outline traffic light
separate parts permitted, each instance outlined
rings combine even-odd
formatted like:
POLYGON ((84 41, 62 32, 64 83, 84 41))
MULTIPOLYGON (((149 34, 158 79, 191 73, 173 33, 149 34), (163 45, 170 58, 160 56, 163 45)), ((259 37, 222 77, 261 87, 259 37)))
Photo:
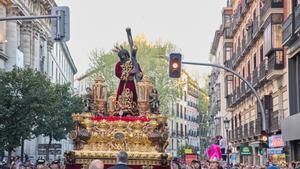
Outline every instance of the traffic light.
POLYGON ((262 131, 260 137, 260 144, 262 148, 268 148, 268 133, 266 131, 262 131))
POLYGON ((180 78, 181 74, 181 65, 182 55, 179 53, 172 53, 170 54, 169 63, 169 77, 174 78, 180 78))
POLYGON ((51 10, 51 15, 55 16, 59 16, 51 19, 52 29, 51 27, 52 31, 51 33, 52 35, 52 39, 55 41, 62 41, 64 42, 69 41, 70 37, 70 20, 69 7, 65 6, 61 6, 57 7, 53 7, 52 12, 51 10))

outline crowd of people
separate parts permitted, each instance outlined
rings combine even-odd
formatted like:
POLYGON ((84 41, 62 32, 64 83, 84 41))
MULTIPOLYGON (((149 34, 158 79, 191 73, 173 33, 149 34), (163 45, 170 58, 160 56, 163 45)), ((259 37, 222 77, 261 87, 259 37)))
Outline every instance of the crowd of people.
MULTIPOLYGON (((208 160, 204 161, 193 160, 188 164, 183 161, 179 159, 175 158, 171 161, 171 166, 170 164, 171 169, 300 169, 300 161, 296 162, 292 162, 288 164, 282 165, 277 165, 273 163, 268 163, 264 166, 258 166, 240 163, 232 165, 232 164, 228 166, 226 161, 216 158, 216 154, 213 154, 208 160)), ((34 165, 28 161, 24 163, 21 162, 20 157, 16 156, 11 159, 11 163, 9 165, 4 162, 0 162, 0 169, 65 169, 64 163, 59 160, 55 160, 50 163, 43 159, 38 159, 34 165)), ((122 151, 117 154, 116 159, 116 165, 109 168, 110 169, 129 169, 131 168, 127 165, 128 161, 128 153, 122 151)), ((104 169, 104 165, 103 161, 99 160, 94 160, 89 164, 89 169, 104 169)))
POLYGON ((41 158, 37 159, 35 164, 32 163, 28 160, 26 160, 23 164, 19 156, 14 156, 16 157, 12 157, 11 160, 10 164, 7 164, 7 162, 3 161, 0 163, 0 169, 64 169, 65 167, 63 163, 59 160, 54 160, 50 163, 45 160, 41 158))

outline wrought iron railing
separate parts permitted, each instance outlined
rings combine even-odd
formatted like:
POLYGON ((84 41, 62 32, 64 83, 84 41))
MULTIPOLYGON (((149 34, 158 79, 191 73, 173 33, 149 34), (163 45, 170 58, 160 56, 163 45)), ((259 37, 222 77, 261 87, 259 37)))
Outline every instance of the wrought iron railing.
POLYGON ((293 19, 292 15, 289 15, 287 19, 283 22, 282 27, 283 31, 282 32, 282 40, 284 44, 286 43, 289 38, 293 35, 293 19))
POLYGON ((255 131, 256 135, 259 135, 261 133, 262 129, 262 120, 260 119, 256 119, 255 126, 255 131))
POLYGON ((269 9, 274 8, 283 8, 283 0, 265 0, 263 6, 260 11, 261 18, 262 17, 264 17, 266 13, 267 13, 269 9))
POLYGON ((263 80, 265 78, 266 72, 266 63, 265 65, 266 61, 264 59, 259 65, 259 80, 263 80))
POLYGON ((254 129, 254 121, 251 121, 249 124, 249 136, 254 136, 254 132, 255 134, 254 129))
POLYGON ((274 50, 268 59, 268 72, 271 71, 276 70, 280 70, 284 68, 284 53, 283 49, 278 49, 274 50))
POLYGON ((244 131, 243 138, 248 138, 249 135, 248 124, 247 122, 245 125, 244 123, 244 131))
POLYGON ((297 32, 300 28, 300 4, 298 4, 298 5, 295 9, 295 29, 297 32))
POLYGON ((258 82, 258 73, 257 68, 255 68, 252 73, 252 85, 254 85, 255 86, 258 82))

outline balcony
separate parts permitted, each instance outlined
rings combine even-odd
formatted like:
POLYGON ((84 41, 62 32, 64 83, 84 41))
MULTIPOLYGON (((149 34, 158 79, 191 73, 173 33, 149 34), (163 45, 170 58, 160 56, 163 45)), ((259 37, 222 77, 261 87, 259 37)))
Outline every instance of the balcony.
POLYGON ((224 32, 225 34, 225 38, 228 39, 232 39, 233 37, 233 33, 232 26, 231 26, 227 28, 225 28, 224 32))
POLYGON ((249 137, 255 136, 254 135, 254 121, 251 121, 249 124, 249 137))
MULTIPOLYGON (((249 74, 246 79, 251 85, 251 75, 249 74)), ((247 85, 246 92, 249 92, 250 91, 250 87, 248 86, 247 85)))
POLYGON ((247 44, 246 42, 247 46, 250 46, 253 38, 253 25, 251 26, 249 26, 247 33, 247 44))
POLYGON ((242 42, 241 53, 243 53, 246 48, 246 43, 245 36, 242 40, 242 42))
POLYGON ((261 21, 265 19, 262 18, 267 18, 267 13, 272 9, 279 9, 283 8, 283 0, 265 0, 265 3, 262 5, 265 5, 261 8, 260 13, 261 17, 261 21))
POLYGON ((241 97, 244 97, 246 93, 247 89, 247 86, 245 82, 243 81, 241 85, 241 97))
POLYGON ((289 40, 292 37, 293 33, 293 20, 292 15, 288 15, 290 16, 283 22, 282 26, 283 28, 282 27, 283 31, 282 36, 283 45, 285 45, 289 40))
POLYGON ((298 4, 298 5, 295 9, 295 30, 297 33, 300 29, 300 4, 298 4))
POLYGON ((244 124, 244 132, 243 136, 244 140, 246 138, 248 138, 249 134, 248 127, 248 123, 244 124))
POLYGON ((237 87, 236 93, 236 97, 237 101, 241 98, 241 92, 240 87, 237 87))
POLYGON ((257 37, 256 36, 259 31, 258 17, 256 17, 253 21, 253 37, 257 37))
POLYGON ((233 103, 233 99, 232 94, 229 94, 226 99, 227 101, 227 108, 231 107, 233 103))
POLYGON ((232 94, 232 105, 234 105, 236 103, 237 99, 236 94, 236 90, 234 90, 232 94))
POLYGON ((266 78, 269 80, 271 80, 275 79, 279 77, 283 74, 284 64, 284 53, 283 49, 275 49, 271 54, 268 59, 268 69, 266 78))
POLYGON ((255 135, 257 135, 261 134, 262 128, 262 120, 260 119, 256 119, 255 126, 255 135))
POLYGON ((263 60, 259 65, 259 80, 260 82, 264 80, 265 79, 266 71, 266 67, 265 60, 263 60))
POLYGON ((252 73, 252 85, 255 86, 258 84, 258 72, 257 68, 255 68, 252 73))
POLYGON ((253 1, 251 0, 243 0, 242 5, 242 12, 243 14, 247 12, 250 6, 250 3, 253 1))
POLYGON ((271 121, 270 126, 270 132, 275 132, 279 130, 280 129, 279 120, 278 113, 279 115, 278 111, 274 111, 276 112, 272 112, 272 116, 270 120, 271 121))
POLYGON ((239 136, 238 132, 238 128, 236 128, 234 134, 234 139, 235 141, 238 140, 239 136))
POLYGON ((237 140, 241 140, 243 137, 243 126, 239 126, 237 129, 238 137, 237 135, 237 140))
POLYGON ((235 32, 238 28, 241 22, 241 6, 238 6, 234 14, 233 15, 233 32, 235 32))

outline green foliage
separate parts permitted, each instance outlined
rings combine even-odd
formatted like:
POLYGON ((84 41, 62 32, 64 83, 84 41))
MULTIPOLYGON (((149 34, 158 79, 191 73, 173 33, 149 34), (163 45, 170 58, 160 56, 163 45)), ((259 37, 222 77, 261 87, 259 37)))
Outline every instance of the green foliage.
POLYGON ((187 145, 181 145, 177 150, 177 155, 181 156, 182 157, 183 157, 185 153, 185 149, 190 149, 192 148, 187 145))
POLYGON ((31 135, 32 129, 35 125, 35 120, 39 114, 41 114, 46 107, 47 103, 45 99, 47 97, 44 92, 45 88, 50 85, 50 81, 46 77, 45 75, 39 72, 34 71, 30 69, 26 69, 22 70, 15 67, 11 72, 1 72, 0 75, 0 124, 1 124, 0 131, 0 142, 4 150, 10 151, 21 144, 21 139, 30 139, 31 135))
MULTIPOLYGON (((144 75, 148 76, 152 83, 159 92, 159 98, 161 103, 160 108, 161 113, 166 113, 169 111, 168 104, 178 96, 178 92, 175 81, 174 79, 169 78, 168 73, 168 61, 166 55, 167 54, 174 49, 174 45, 167 43, 156 43, 152 44, 144 40, 136 40, 134 44, 138 47, 137 58, 140 65, 144 75)), ((115 65, 119 60, 117 54, 110 52, 105 52, 101 50, 96 49, 91 52, 90 60, 91 64, 90 71, 92 75, 92 79, 100 75, 105 78, 108 85, 108 95, 116 93, 116 89, 119 83, 119 79, 115 75, 115 65)), ((127 44, 123 42, 123 46, 128 49, 129 48, 127 44)))
POLYGON ((208 113, 209 97, 208 98, 209 83, 208 85, 209 80, 208 76, 204 78, 205 82, 205 86, 200 89, 201 91, 200 96, 198 100, 198 109, 200 112, 201 123, 200 126, 201 136, 207 136, 208 126, 208 113))
POLYGON ((35 71, 31 69, 23 69, 15 68, 9 72, 0 72, 0 146, 0 151, 5 150, 10 152, 15 148, 21 145, 21 139, 30 139, 41 134, 48 136, 56 140, 64 139, 72 125, 71 112, 80 112, 83 108, 80 98, 72 97, 69 91, 69 85, 57 85, 51 84, 50 80, 41 72, 35 71))

